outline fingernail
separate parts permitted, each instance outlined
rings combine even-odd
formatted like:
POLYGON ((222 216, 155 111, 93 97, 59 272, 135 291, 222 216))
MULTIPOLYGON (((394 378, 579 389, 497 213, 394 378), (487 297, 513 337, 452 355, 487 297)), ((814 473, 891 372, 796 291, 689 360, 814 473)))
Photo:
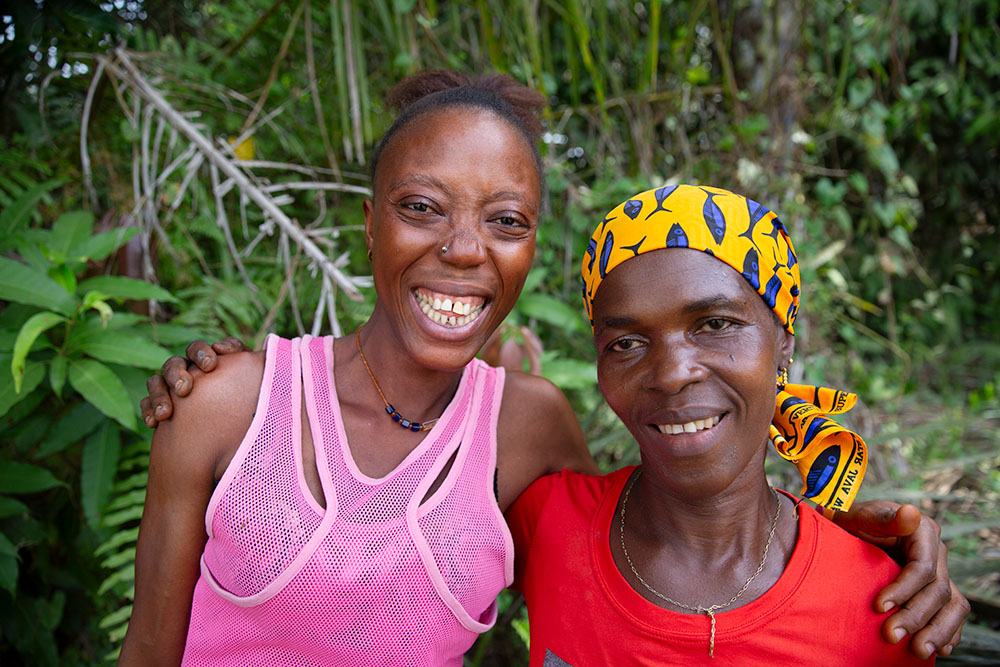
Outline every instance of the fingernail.
POLYGON ((148 417, 144 420, 146 425, 150 428, 154 428, 156 424, 156 422, 152 417, 148 417))
POLYGON ((157 418, 162 418, 166 416, 166 406, 161 405, 157 405, 155 409, 155 414, 157 418))
POLYGON ((882 609, 883 613, 891 610, 895 607, 895 603, 892 601, 885 601, 882 606, 882 609))
POLYGON ((174 390, 179 393, 183 388, 185 384, 183 380, 180 380, 175 383, 174 390))
POLYGON ((924 646, 928 656, 933 656, 936 650, 936 647, 931 643, 925 643, 924 646))
POLYGON ((897 628, 893 630, 892 635, 894 639, 894 642, 898 642, 904 637, 906 633, 903 628, 897 628))

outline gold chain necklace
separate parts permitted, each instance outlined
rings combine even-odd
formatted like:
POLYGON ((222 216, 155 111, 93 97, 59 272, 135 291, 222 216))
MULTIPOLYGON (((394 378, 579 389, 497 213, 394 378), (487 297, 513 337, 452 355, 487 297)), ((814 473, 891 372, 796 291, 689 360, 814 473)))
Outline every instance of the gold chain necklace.
POLYGON ((767 559, 768 551, 774 536, 780 514, 781 502, 779 497, 772 487, 768 487, 778 503, 767 540, 765 544, 761 561, 756 570, 747 580, 741 589, 726 603, 707 606, 691 606, 672 599, 655 590, 639 573, 630 557, 626 547, 624 534, 626 507, 630 493, 635 482, 640 477, 642 472, 641 467, 634 478, 630 481, 623 498, 620 513, 620 530, 622 551, 634 575, 645 588, 659 598, 675 606, 698 613, 705 613, 710 617, 711 627, 709 655, 714 658, 714 644, 716 629, 716 622, 714 613, 733 604, 746 592, 753 581, 761 572, 767 559))
POLYGON ((371 370, 361 347, 360 338, 360 328, 356 332, 356 343, 359 354, 365 368, 378 393, 385 405, 385 411, 395 422, 405 429, 416 432, 430 430, 440 418, 436 418, 422 422, 417 422, 405 419, 387 400, 380 386, 371 370))

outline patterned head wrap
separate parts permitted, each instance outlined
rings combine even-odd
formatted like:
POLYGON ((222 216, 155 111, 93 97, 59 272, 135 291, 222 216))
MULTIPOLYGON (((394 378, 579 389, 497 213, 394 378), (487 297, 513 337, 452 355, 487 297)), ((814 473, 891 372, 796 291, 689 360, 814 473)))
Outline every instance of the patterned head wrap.
MULTIPOLYGON (((719 188, 676 185, 641 192, 616 207, 603 219, 590 240, 582 265, 584 305, 593 327, 592 302, 604 277, 618 265, 642 253, 672 247, 700 249, 736 270, 754 288, 789 333, 793 333, 800 292, 800 274, 794 248, 784 226, 772 211, 750 199, 719 188)), ((787 384, 776 392, 776 404, 770 432, 772 442, 781 456, 797 465, 803 480, 802 495, 827 508, 847 511, 854 499, 867 467, 867 449, 862 439, 825 416, 845 412, 855 405, 857 395, 821 387, 787 384)))

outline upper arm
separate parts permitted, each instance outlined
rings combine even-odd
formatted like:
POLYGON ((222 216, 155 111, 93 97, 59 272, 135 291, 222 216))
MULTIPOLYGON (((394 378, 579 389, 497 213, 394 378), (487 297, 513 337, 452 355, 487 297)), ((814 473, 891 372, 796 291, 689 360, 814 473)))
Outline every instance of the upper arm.
POLYGON ((599 470, 589 452, 581 427, 565 395, 553 384, 543 378, 518 372, 509 372, 505 383, 498 427, 498 458, 500 501, 501 508, 505 510, 531 482, 543 475, 565 469, 599 475, 599 470))
POLYGON ((220 461, 228 462, 250 423, 243 416, 249 411, 251 420, 259 379, 256 385, 249 385, 254 375, 255 359, 244 359, 235 363, 220 364, 220 371, 202 380, 188 398, 177 400, 173 419, 160 425, 153 436, 146 498, 136 551, 135 603, 119 664, 180 664, 185 643, 194 588, 199 575, 199 562, 206 541, 205 514, 220 468, 220 461))

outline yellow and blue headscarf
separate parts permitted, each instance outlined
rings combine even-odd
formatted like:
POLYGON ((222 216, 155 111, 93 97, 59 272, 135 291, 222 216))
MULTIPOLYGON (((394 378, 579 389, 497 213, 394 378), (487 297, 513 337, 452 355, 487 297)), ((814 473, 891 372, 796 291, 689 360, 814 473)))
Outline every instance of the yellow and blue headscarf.
MULTIPOLYGON (((800 274, 794 248, 783 224, 773 212, 753 200, 720 188, 676 185, 641 192, 614 208, 601 222, 590 240, 582 265, 584 304, 593 327, 591 304, 605 275, 622 263, 645 252, 676 247, 702 250, 739 272, 775 313, 786 330, 793 335, 800 294, 800 274)), ((770 431, 772 441, 781 456, 797 465, 803 480, 802 495, 829 509, 847 510, 855 498, 867 466, 867 449, 862 439, 825 416, 845 412, 856 404, 856 394, 820 387, 788 384, 777 390, 775 410, 770 431)))

